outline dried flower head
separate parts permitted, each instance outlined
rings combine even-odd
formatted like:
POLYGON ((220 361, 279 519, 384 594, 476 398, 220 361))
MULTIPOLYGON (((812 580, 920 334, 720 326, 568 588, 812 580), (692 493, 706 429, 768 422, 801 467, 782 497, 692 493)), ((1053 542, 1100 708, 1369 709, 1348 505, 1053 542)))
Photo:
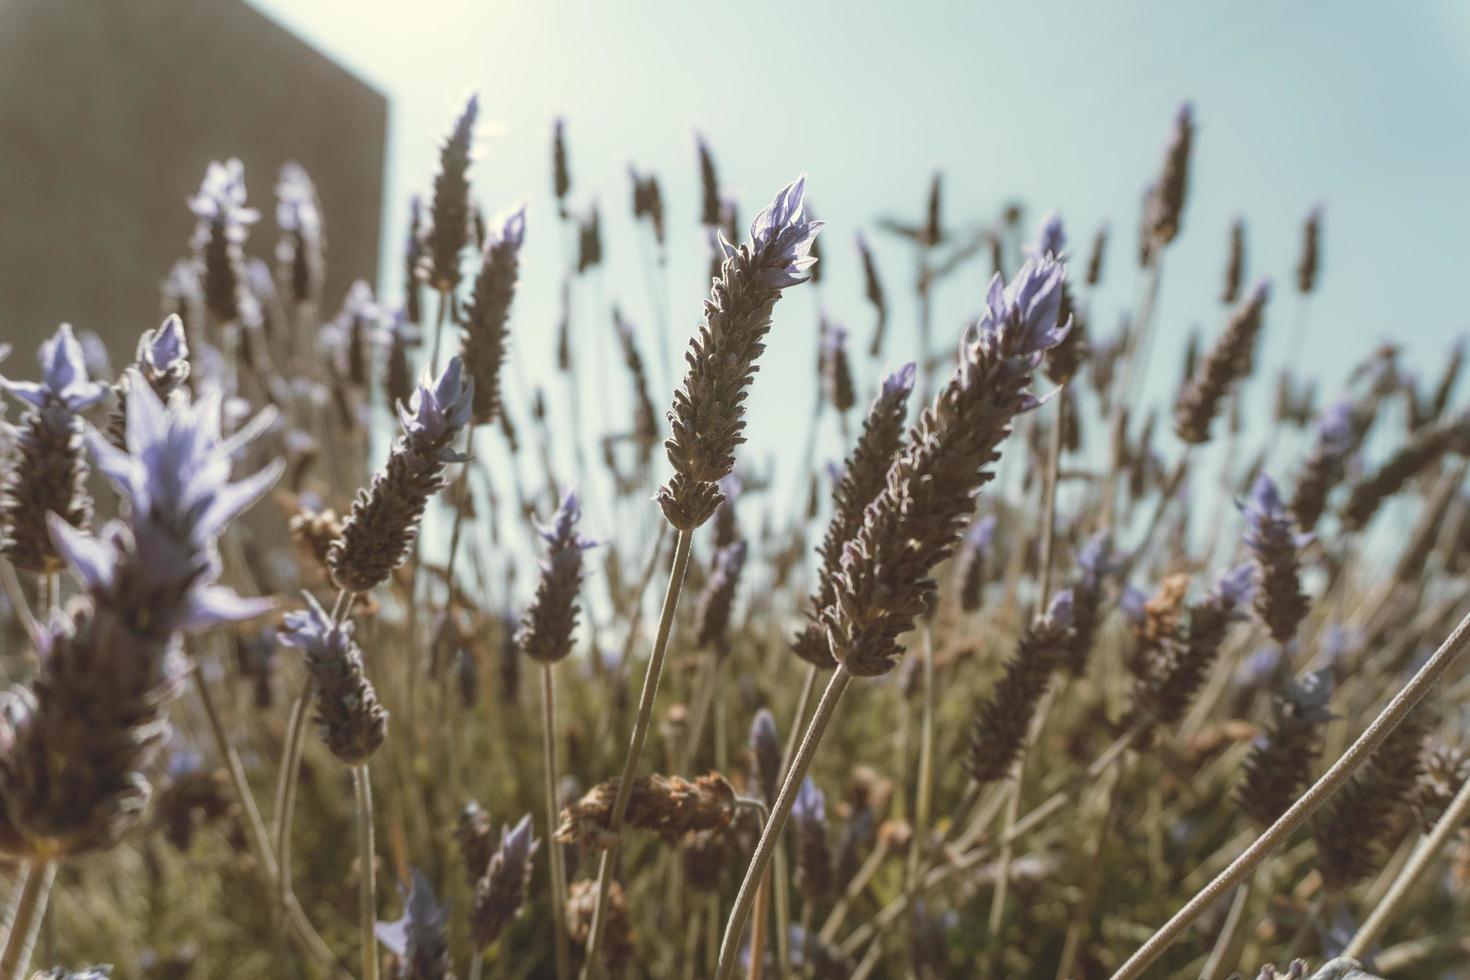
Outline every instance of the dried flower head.
POLYGON ((1421 760, 1421 771, 1411 801, 1422 827, 1427 831, 1440 821, 1455 796, 1470 776, 1470 753, 1463 748, 1441 745, 1435 745, 1426 749, 1421 760))
POLYGON ((845 545, 832 603, 821 613, 834 656, 855 676, 874 676, 891 670, 902 651, 896 640, 928 606, 935 587, 931 570, 952 553, 969 518, 975 496, 992 475, 990 469, 1015 416, 1041 404, 1029 391, 1033 373, 1046 351, 1064 339, 1068 326, 1057 322, 1064 268, 1053 259, 1027 261, 1009 286, 993 278, 984 315, 962 338, 956 375, 924 413, 904 449, 887 472, 885 489, 866 509, 863 525, 845 545))
POLYGON ((483 874, 474 887, 474 903, 471 913, 471 934, 477 949, 484 950, 494 943, 513 920, 519 916, 526 902, 534 856, 541 843, 534 838, 531 818, 528 813, 513 827, 502 829, 499 847, 490 858, 483 874))
MULTIPOLYGON (((720 773, 711 772, 692 781, 676 776, 653 775, 636 778, 631 789, 624 822, 627 826, 655 832, 670 844, 686 833, 725 827, 733 817, 735 797, 733 789, 720 773)), ((609 847, 617 841, 607 830, 618 784, 615 779, 597 785, 579 800, 563 808, 554 838, 559 843, 577 843, 585 847, 609 847)))
POLYGON ((1157 725, 1173 725, 1184 715, 1217 657, 1229 625, 1241 615, 1241 607, 1250 600, 1254 586, 1254 567, 1247 564, 1237 566, 1221 574, 1205 598, 1189 606, 1184 617, 1160 628, 1156 643, 1148 652, 1134 686, 1135 707, 1157 725))
POLYGON ((811 244, 823 223, 806 218, 803 207, 805 177, 782 189, 771 205, 757 215, 750 227, 750 239, 738 248, 720 239, 726 259, 705 306, 705 319, 686 356, 688 371, 668 415, 672 432, 665 445, 675 475, 656 495, 667 519, 678 530, 692 530, 707 521, 723 497, 717 482, 733 471, 735 448, 744 441, 744 400, 771 325, 772 309, 784 289, 805 281, 811 244))
POLYGON ((1366 526, 1387 499, 1400 491, 1410 479, 1420 474, 1448 453, 1470 456, 1470 410, 1420 427, 1407 441, 1376 469, 1369 472, 1352 484, 1340 515, 1345 527, 1351 530, 1360 530, 1366 526))
MULTIPOLYGON (((626 896, 620 883, 614 880, 610 884, 604 912, 607 919, 600 953, 604 967, 613 975, 618 975, 635 956, 634 937, 626 896)), ((589 939, 599 892, 596 880, 584 879, 571 883, 566 908, 568 934, 573 941, 585 947, 589 939)))
POLYGON ((370 487, 359 491, 341 534, 328 553, 332 574, 338 586, 353 592, 366 592, 384 581, 409 555, 430 496, 447 486, 445 467, 466 458, 453 449, 453 442, 472 417, 474 380, 464 377, 462 360, 454 356, 437 379, 426 370, 408 405, 399 405, 398 412, 403 432, 394 445, 385 468, 375 476, 370 487))
POLYGON ((525 654, 542 663, 555 663, 570 654, 578 615, 577 596, 582 580, 584 564, 583 553, 596 543, 578 534, 577 526, 582 514, 576 494, 568 492, 564 497, 550 525, 537 529, 546 546, 546 552, 540 563, 540 578, 535 596, 521 620, 515 641, 525 654))
POLYGON ((286 615, 280 637, 281 644, 301 651, 316 690, 315 712, 323 739, 334 755, 346 765, 362 765, 374 754, 386 737, 388 713, 379 702, 376 692, 366 675, 361 651, 352 637, 353 625, 350 619, 335 620, 306 592, 307 609, 286 615))

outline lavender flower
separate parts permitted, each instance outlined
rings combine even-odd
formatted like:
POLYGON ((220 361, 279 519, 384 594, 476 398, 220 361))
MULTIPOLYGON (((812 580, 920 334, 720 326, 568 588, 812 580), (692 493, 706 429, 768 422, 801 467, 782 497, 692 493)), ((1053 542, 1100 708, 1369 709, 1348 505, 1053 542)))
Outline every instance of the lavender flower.
POLYGON ((1331 405, 1317 421, 1315 441, 1296 483, 1290 507, 1299 527, 1305 532, 1314 528, 1326 508, 1327 497, 1343 477, 1348 457, 1358 443, 1358 427, 1355 422, 1353 403, 1346 398, 1331 405))
POLYGON ((1310 782, 1313 763, 1321 751, 1321 729, 1333 716, 1326 706, 1332 690, 1330 671, 1321 671, 1290 682, 1274 702, 1274 716, 1271 726, 1252 743, 1250 753, 1242 765, 1243 778, 1236 795, 1238 805, 1260 828, 1269 827, 1288 809, 1310 782))
POLYGON ((381 705, 371 682, 367 679, 362 654, 352 636, 353 625, 350 620, 336 621, 307 593, 305 610, 287 614, 279 637, 282 644, 302 651, 306 670, 314 682, 316 719, 327 747, 344 764, 351 766, 364 764, 382 744, 387 734, 388 712, 381 705))
POLYGON ((385 468, 376 475, 369 489, 359 491, 339 539, 331 546, 328 559, 332 575, 338 586, 353 592, 365 592, 383 582, 408 557, 427 503, 432 495, 447 486, 445 467, 467 459, 451 447, 460 432, 471 420, 474 381, 464 377, 462 361, 456 355, 436 379, 426 370, 409 404, 397 407, 403 433, 395 443, 385 468))
POLYGON ((1066 237, 1064 227, 1059 212, 1052 210, 1045 215, 1039 229, 1036 243, 1027 247, 1025 252, 1034 258, 1042 259, 1049 255, 1059 258, 1063 257, 1066 244, 1066 237))
POLYGON ((1285 644, 1291 640, 1308 609, 1308 602, 1300 586, 1299 550, 1313 539, 1311 535, 1298 533, 1294 519, 1282 502, 1275 484, 1267 474, 1261 473, 1257 478, 1248 500, 1242 507, 1248 526, 1243 540, 1255 557, 1259 587, 1255 594, 1255 609, 1278 643, 1285 644))
POLYGON ((473 907, 470 918, 471 934, 476 948, 483 951, 495 942, 507 927, 520 913, 526 901, 532 869, 532 860, 540 842, 534 838, 531 818, 528 813, 512 828, 502 829, 500 846, 492 856, 484 873, 476 884, 473 907))
POLYGON ((875 312, 875 324, 873 338, 870 345, 870 353, 875 357, 881 352, 887 316, 885 295, 872 252, 865 237, 860 232, 855 239, 863 272, 865 295, 875 312))
POLYGON ((403 256, 404 264, 404 314, 409 323, 418 325, 423 323, 422 286, 426 271, 426 254, 421 199, 417 194, 410 197, 407 229, 403 256))
POLYGON ((708 143, 700 133, 695 134, 701 179, 701 223, 706 227, 718 227, 721 222, 722 203, 714 159, 708 143))
POLYGON ((1323 208, 1319 205, 1310 210, 1303 225, 1302 251, 1296 270, 1298 291, 1304 295, 1312 292, 1315 286, 1319 270, 1320 256, 1320 240, 1322 213, 1323 208))
POLYGON ((989 569, 987 563, 991 553, 997 521, 995 515, 986 515, 975 522, 966 534, 956 560, 956 576, 959 581, 959 600, 962 611, 972 613, 978 611, 982 604, 984 587, 989 569))
POLYGON ((1030 392, 1031 376, 1046 351, 1065 338, 1069 326, 1057 322, 1065 267, 1053 259, 1027 261, 1009 286, 993 278, 983 318, 962 337, 956 374, 915 426, 908 444, 887 472, 885 488, 866 510, 862 528, 845 545, 832 603, 821 612, 834 656, 855 676, 874 676, 891 670, 902 651, 897 639, 927 607, 935 587, 930 572, 953 552, 981 487, 993 477, 989 470, 1015 416, 1041 404, 1030 392))
POLYGON ((1078 552, 1077 561, 1078 569, 1071 582, 1072 604, 1072 630, 1065 650, 1064 665, 1074 677, 1084 674, 1103 614, 1103 603, 1106 581, 1126 567, 1126 560, 1114 550, 1110 536, 1104 531, 1089 539, 1078 552))
POLYGON ((221 323, 230 323, 240 318, 245 263, 243 249, 249 226, 258 220, 259 212, 247 206, 242 164, 235 158, 222 163, 210 162, 199 191, 188 203, 198 220, 191 243, 194 253, 194 261, 207 309, 221 323))
POLYGON ((1045 615, 1031 624, 1021 636, 1015 656, 1007 662, 1003 676, 978 712, 970 740, 970 774, 981 786, 1005 778, 1022 749, 1038 704, 1050 683, 1054 670, 1061 665, 1069 647, 1074 607, 1072 592, 1063 590, 1053 597, 1045 615))
POLYGON ((747 545, 743 540, 736 540, 719 549, 715 557, 713 570, 697 602, 697 618, 696 646, 700 648, 715 646, 717 653, 723 655, 728 652, 728 631, 735 596, 746 559, 747 545))
POLYGON ((769 710, 762 708, 755 716, 752 722, 749 739, 753 762, 752 783, 760 789, 761 795, 768 805, 774 804, 779 788, 779 781, 783 750, 774 716, 769 710))
POLYGON ((666 231, 664 205, 659 182, 656 174, 641 175, 630 163, 628 170, 633 184, 633 212, 635 219, 647 219, 653 229, 656 241, 661 250, 665 244, 666 231))
POLYGON ((855 404, 855 393, 852 372, 847 350, 848 331, 839 324, 827 325, 823 333, 823 350, 824 381, 829 401, 839 413, 846 413, 855 404))
POLYGON ((282 165, 275 189, 277 197, 276 222, 283 235, 276 245, 276 259, 284 281, 290 284, 292 299, 298 303, 320 301, 325 275, 325 239, 323 219, 316 189, 306 170, 295 162, 289 161, 282 165))
POLYGON ((1238 300, 1244 274, 1245 254, 1245 231, 1243 219, 1237 218, 1231 223, 1229 247, 1222 301, 1227 304, 1233 304, 1238 300))
MULTIPOLYGON (((182 321, 177 315, 169 315, 158 329, 145 331, 141 336, 137 349, 134 367, 138 376, 149 385, 162 401, 167 403, 174 392, 183 388, 190 375, 189 351, 182 321)), ((114 407, 108 421, 108 439, 119 448, 125 446, 127 391, 134 373, 126 371, 113 387, 114 407)))
POLYGON ((571 182, 565 136, 565 118, 558 117, 553 124, 553 191, 558 204, 560 215, 564 218, 568 215, 567 198, 571 188, 571 182))
POLYGON ((804 176, 781 191, 771 205, 757 215, 750 227, 750 241, 737 248, 720 239, 726 261, 705 305, 705 320, 685 357, 690 369, 668 415, 672 432, 665 445, 675 475, 656 495, 667 519, 677 530, 692 530, 707 521, 723 497, 717 482, 733 470, 735 448, 744 441, 744 400, 771 325, 772 309, 784 289, 805 281, 811 243, 823 223, 809 220, 803 213, 804 176))
POLYGON ((342 350, 345 355, 345 373, 348 383, 359 390, 365 390, 370 380, 370 361, 371 339, 375 333, 380 312, 371 287, 365 280, 352 282, 333 327, 343 340, 342 350))
POLYGON ((1187 192, 1193 131, 1192 106, 1186 102, 1180 106, 1175 117, 1174 128, 1166 148, 1164 165, 1158 180, 1151 188, 1145 205, 1144 226, 1147 248, 1163 247, 1173 241, 1179 230, 1187 192))
POLYGON ((387 403, 391 405, 407 402, 412 396, 414 388, 410 364, 409 348, 420 345, 423 333, 413 325, 416 321, 403 310, 399 310, 387 321, 379 337, 387 344, 386 367, 383 382, 387 403))
POLYGON ((1233 313, 1222 334, 1200 364, 1177 400, 1175 411, 1175 432, 1188 444, 1201 444, 1208 441, 1211 425, 1219 410, 1219 404, 1233 385, 1249 375, 1253 365, 1256 342, 1262 326, 1265 303, 1269 297, 1270 283, 1264 280, 1257 284, 1252 293, 1233 313))
POLYGON ((1243 563, 1221 574, 1205 598, 1189 606, 1187 618, 1165 635, 1157 638, 1157 643, 1135 684, 1135 704, 1153 722, 1160 725, 1172 725, 1184 715, 1218 655, 1227 629, 1240 615, 1240 608, 1249 601, 1254 590, 1255 566, 1243 563))
POLYGON ((835 599, 836 575, 840 571, 844 547, 862 525, 865 509, 883 491, 885 477, 902 443, 908 400, 915 384, 916 365, 911 362, 884 377, 853 452, 845 462, 834 493, 835 508, 818 552, 823 562, 818 574, 818 590, 812 594, 807 614, 809 622, 792 641, 792 651, 811 664, 823 669, 835 666, 820 615, 835 599))
POLYGON ((52 338, 42 343, 39 359, 43 379, 39 382, 22 382, 0 377, 0 386, 28 408, 15 431, 14 465, 0 489, 0 541, 6 555, 17 567, 40 575, 54 572, 62 567, 62 559, 47 528, 47 515, 53 513, 72 526, 85 529, 92 515, 92 500, 85 487, 89 470, 82 449, 84 425, 81 414, 107 396, 108 385, 88 380, 82 350, 69 325, 63 324, 52 338))
POLYGON ((541 576, 535 596, 522 618, 516 636, 517 645, 531 658, 543 663, 554 663, 566 657, 572 650, 572 635, 576 627, 578 612, 576 601, 583 574, 583 553, 596 543, 579 535, 576 528, 582 513, 576 495, 569 492, 564 497, 550 525, 537 530, 548 548, 540 564, 541 576))
POLYGON ((790 812, 795 838, 794 884, 798 891, 809 900, 818 900, 829 896, 833 890, 832 860, 827 835, 827 822, 824 794, 808 776, 801 784, 790 812))
POLYGON ((439 905, 428 880, 416 869, 411 869, 412 887, 406 897, 403 917, 394 922, 378 922, 375 927, 376 938, 398 958, 396 980, 453 980, 454 976, 448 946, 446 927, 447 911, 439 905))
POLYGON ((473 422, 481 425, 495 420, 500 411, 501 389, 499 377, 505 353, 509 314, 518 281, 519 255, 525 232, 525 206, 521 205, 504 218, 497 220, 484 245, 481 264, 475 280, 471 299, 465 310, 463 322, 464 333, 462 351, 467 371, 475 386, 473 422))
POLYGON ((434 190, 430 214, 431 226, 426 237, 428 256, 427 280, 432 288, 442 294, 455 290, 461 279, 460 258, 468 237, 470 221, 469 184, 467 174, 470 163, 475 124, 479 111, 477 95, 472 95, 441 146, 439 170, 434 179, 434 190))
POLYGON ((130 392, 126 453, 93 432, 89 440, 99 468, 122 496, 124 519, 110 524, 94 539, 53 514, 49 523, 55 546, 79 581, 87 600, 53 619, 46 634, 41 669, 34 682, 35 706, 16 730, 9 751, 0 755, 0 826, 0 840, 23 841, 21 856, 66 856, 110 848, 138 821, 151 792, 145 775, 168 736, 167 705, 180 693, 186 670, 179 636, 254 617, 271 608, 270 601, 244 599, 215 582, 221 566, 214 542, 232 519, 266 493, 283 469, 280 461, 237 483, 229 480, 231 457, 269 421, 261 418, 226 441, 220 434, 220 397, 212 392, 191 405, 180 401, 166 408, 147 384, 137 383, 130 392))

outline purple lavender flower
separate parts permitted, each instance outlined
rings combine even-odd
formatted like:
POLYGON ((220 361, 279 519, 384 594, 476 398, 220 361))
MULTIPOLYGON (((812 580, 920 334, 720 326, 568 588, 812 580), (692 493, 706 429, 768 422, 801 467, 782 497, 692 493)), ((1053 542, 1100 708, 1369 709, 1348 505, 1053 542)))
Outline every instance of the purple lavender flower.
POLYGON ((795 843, 794 858, 794 883, 797 890, 809 900, 819 900, 830 895, 834 889, 833 863, 828 838, 827 818, 824 794, 808 776, 800 786, 790 812, 795 843))
POLYGON ((166 408, 149 386, 137 383, 130 389, 126 451, 118 450, 95 432, 89 438, 100 469, 116 485, 123 498, 123 517, 92 538, 51 514, 50 529, 56 547, 79 580, 88 599, 70 615, 57 613, 48 630, 41 671, 34 682, 36 706, 9 753, 0 759, 0 809, 27 854, 68 855, 109 848, 140 819, 150 793, 145 775, 169 732, 166 708, 181 689, 186 672, 179 635, 252 617, 272 607, 269 601, 243 599, 214 581, 221 567, 214 542, 230 520, 261 497, 280 474, 279 462, 243 480, 230 482, 230 458, 263 427, 258 422, 227 440, 221 438, 219 395, 166 408))
POLYGON ((1312 540, 1312 535, 1297 533, 1295 520, 1282 501, 1275 484, 1267 474, 1261 473, 1254 484, 1249 499, 1241 506, 1247 525, 1244 542, 1254 555, 1260 589, 1255 594, 1255 608, 1262 622, 1268 626, 1274 639, 1283 644, 1289 642, 1307 611, 1308 603, 1300 584, 1299 550, 1312 540))
POLYGON ((534 837, 530 814, 526 814, 514 827, 502 829, 500 844, 475 886, 474 903, 470 918, 470 932, 476 948, 483 951, 497 940, 506 928, 520 913, 525 903, 532 870, 532 860, 540 844, 534 837))
POLYGON ((198 193, 188 201, 189 207, 199 219, 191 242, 195 255, 195 263, 207 308, 222 322, 236 321, 240 316, 244 273, 243 245, 250 225, 259 220, 259 212, 246 206, 246 194, 242 164, 235 158, 222 163, 210 162, 198 193))
POLYGON ((447 909, 440 906, 426 877, 416 869, 411 869, 412 886, 406 898, 403 917, 394 922, 377 922, 374 929, 377 940, 400 960, 398 976, 415 980, 448 980, 453 976, 446 931, 447 909))
POLYGON ((668 415, 672 429, 665 445, 674 476, 656 495, 667 520, 678 530, 694 530, 712 516, 722 497, 717 482, 732 470, 745 425, 744 399, 772 322, 772 309, 785 288, 806 281, 805 271, 814 263, 810 250, 822 222, 810 219, 803 209, 805 176, 788 186, 751 222, 751 240, 737 248, 722 240, 720 245, 726 257, 705 304, 705 318, 686 355, 688 370, 668 415))
POLYGON ((1048 256, 1062 257, 1066 246, 1066 236, 1062 220, 1058 211, 1052 210, 1045 215, 1038 233, 1037 242, 1026 249, 1027 254, 1038 259, 1043 259, 1048 256))
POLYGON ((322 217, 316 189, 305 169, 293 161, 288 161, 282 165, 275 189, 277 197, 276 224, 283 234, 276 247, 276 260, 285 272, 283 278, 289 282, 293 299, 298 303, 320 298, 325 272, 325 239, 322 217))
POLYGON ((966 612, 977 612, 982 604, 984 588, 989 571, 989 564, 997 518, 991 513, 972 524, 961 546, 956 562, 956 576, 959 582, 959 598, 962 610, 966 612))
POLYGON ((0 386, 29 408, 14 431, 13 468, 0 482, 0 545, 16 567, 39 575, 60 570, 62 562, 47 528, 48 514, 57 514, 74 527, 86 527, 91 519, 92 501, 87 489, 88 466, 82 449, 84 424, 80 414, 103 399, 110 388, 105 384, 89 381, 81 346, 64 323, 53 337, 42 344, 39 359, 43 379, 39 382, 23 382, 0 377, 0 386))
POLYGON ((576 600, 583 576, 583 552, 596 546, 596 542, 579 534, 577 528, 582 513, 576 494, 567 492, 550 524, 536 530, 546 545, 545 555, 540 562, 540 579, 535 596, 522 619, 516 635, 517 644, 529 656, 542 663, 553 663, 566 657, 571 651, 578 615, 576 600))
POLYGON ((475 278, 471 300, 465 308, 462 350, 467 371, 475 383, 474 422, 486 425, 497 417, 501 408, 499 377, 507 343, 507 325, 519 277, 519 252, 524 241, 526 222, 526 210, 524 204, 495 221, 482 249, 480 266, 475 278))
POLYGON ((397 406, 404 434, 395 442, 386 467, 375 476, 369 489, 359 491, 341 534, 328 551, 328 563, 337 585, 352 592, 364 592, 383 582, 409 555, 430 496, 447 486, 445 466, 468 459, 452 445, 473 414, 474 381, 465 377, 461 359, 456 355, 436 379, 426 370, 408 405, 397 406))
POLYGON ((62 410, 69 415, 83 412, 105 398, 108 390, 106 383, 89 381, 82 349, 69 324, 62 324, 51 338, 42 343, 39 356, 42 378, 41 382, 22 382, 0 377, 0 385, 14 397, 39 410, 62 410))
POLYGON ((752 782, 761 789, 762 798, 770 805, 774 805, 779 789, 779 780, 783 749, 774 717, 768 709, 763 708, 753 717, 749 738, 753 762, 752 782))
POLYGON ((366 676, 362 654, 353 638, 353 623, 349 620, 335 621, 308 592, 306 609, 286 614, 279 639, 283 645, 301 651, 315 690, 315 717, 326 745, 339 760, 348 765, 363 765, 381 745, 387 734, 388 713, 380 704, 374 688, 366 676))
POLYGON ((1327 498, 1346 473, 1348 457, 1358 445, 1361 433, 1352 401, 1344 397, 1327 408, 1317 420, 1315 442, 1298 477, 1289 508, 1301 529, 1306 532, 1315 527, 1326 507, 1327 498))
POLYGON ((913 627, 916 618, 927 609, 935 588, 931 570, 952 554, 969 520, 975 496, 992 477, 991 469, 1015 416, 1041 404, 1031 393, 1032 373, 1048 349, 1066 337, 1070 325, 1057 323, 1065 271, 1060 262, 1028 260, 1008 287, 993 279, 984 316, 964 334, 955 375, 910 433, 908 444, 887 470, 884 489, 864 512, 863 525, 844 546, 833 602, 821 612, 833 655, 855 676, 877 676, 893 669, 902 650, 896 638, 913 627))
POLYGON ((826 821, 825 804, 825 796, 812 779, 807 776, 799 788, 791 810, 791 819, 799 826, 812 823, 824 825, 826 821))

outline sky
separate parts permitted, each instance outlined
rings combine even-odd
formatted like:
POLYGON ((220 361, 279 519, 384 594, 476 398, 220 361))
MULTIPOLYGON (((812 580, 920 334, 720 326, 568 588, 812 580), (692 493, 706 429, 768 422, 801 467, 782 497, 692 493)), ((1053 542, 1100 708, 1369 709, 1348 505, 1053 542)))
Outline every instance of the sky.
MULTIPOLYGON (((1431 378, 1466 325, 1463 230, 1470 215, 1470 5, 1447 0, 1410 3, 1243 0, 1011 3, 743 2, 737 10, 710 3, 452 2, 404 4, 387 0, 251 1, 384 92, 391 101, 383 295, 396 301, 407 196, 430 188, 440 141, 467 92, 478 90, 487 126, 471 179, 488 213, 527 200, 530 225, 512 328, 529 373, 547 378, 567 245, 549 191, 551 120, 566 118, 576 208, 600 201, 609 263, 573 300, 587 355, 600 364, 613 352, 605 309, 616 302, 636 321, 652 321, 659 293, 680 346, 697 324, 707 283, 693 132, 706 134, 744 222, 801 171, 822 218, 827 271, 820 291, 800 286, 782 302, 751 400, 751 457, 794 452, 810 409, 818 306, 864 341, 872 329, 852 240, 868 229, 893 309, 887 358, 910 359, 916 336, 910 251, 873 228, 882 216, 917 217, 932 171, 944 171, 946 222, 959 227, 991 221, 1008 200, 1024 202, 1029 226, 1056 207, 1080 253, 1102 222, 1112 226, 1105 285, 1093 302, 1094 329, 1106 333, 1137 297, 1136 226, 1141 189, 1154 177, 1176 105, 1191 99, 1199 122, 1183 233, 1166 258, 1148 387, 1163 400, 1177 383, 1179 356, 1192 327, 1216 335, 1225 315, 1219 301, 1230 221, 1245 218, 1249 275, 1276 279, 1262 356, 1271 375, 1291 355, 1294 331, 1308 324, 1294 362, 1336 388, 1352 364, 1386 338, 1404 345, 1407 362, 1431 378), (652 290, 629 209, 628 163, 660 174, 672 233, 664 286, 652 290), (1323 273, 1305 318, 1292 282, 1305 213, 1324 206, 1323 273)), ((980 305, 991 269, 981 261, 947 283, 935 301, 935 338, 954 338, 980 305)), ((881 366, 862 360, 858 379, 870 391, 881 366)), ((665 404, 671 380, 656 369, 654 402, 665 404)), ((840 454, 840 436, 825 432, 818 454, 840 454)))

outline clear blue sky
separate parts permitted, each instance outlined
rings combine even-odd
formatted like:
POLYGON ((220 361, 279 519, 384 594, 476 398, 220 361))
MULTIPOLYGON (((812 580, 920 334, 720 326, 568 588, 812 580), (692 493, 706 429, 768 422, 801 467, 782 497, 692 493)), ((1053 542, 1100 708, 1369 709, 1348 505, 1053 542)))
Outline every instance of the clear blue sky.
MULTIPOLYGON (((1140 191, 1159 167, 1160 147, 1178 101, 1194 100, 1199 126, 1185 232, 1169 252, 1154 361, 1159 392, 1172 388, 1185 332, 1195 323, 1217 331, 1226 231, 1233 215, 1246 216, 1250 275, 1271 274, 1281 287, 1268 321, 1266 365, 1280 365, 1296 315, 1291 278, 1304 213, 1317 201, 1325 205, 1324 270, 1302 359, 1334 388, 1351 362, 1387 336, 1405 345, 1411 362, 1430 374, 1467 323, 1464 231, 1470 210, 1470 5, 1457 2, 1271 2, 799 3, 752 0, 727 8, 711 3, 253 1, 389 95, 391 106, 384 294, 394 300, 407 194, 429 187, 439 140, 466 91, 479 89, 485 116, 498 124, 473 172, 477 193, 490 212, 527 197, 532 215, 514 328, 529 368, 548 375, 563 247, 550 202, 549 145, 552 117, 567 117, 576 202, 602 201, 610 266, 577 302, 586 324, 597 292, 647 322, 650 306, 628 208, 627 162, 659 172, 670 212, 672 333, 682 341, 698 321, 707 253, 696 224, 698 193, 692 132, 706 132, 745 221, 799 170, 809 172, 812 199, 828 224, 825 306, 864 339, 869 329, 851 239, 881 215, 918 213, 932 169, 944 169, 950 221, 987 220, 1009 198, 1027 202, 1030 222, 1056 206, 1080 247, 1103 220, 1115 229, 1100 324, 1109 328, 1136 292, 1135 232, 1140 191)), ((752 399, 752 453, 791 452, 808 405, 815 320, 813 298, 794 293, 778 307, 777 327, 752 399)), ((875 235, 895 314, 889 351, 902 357, 914 337, 910 260, 903 247, 875 235)), ((935 337, 953 336, 982 299, 986 266, 981 262, 939 296, 935 337)))

